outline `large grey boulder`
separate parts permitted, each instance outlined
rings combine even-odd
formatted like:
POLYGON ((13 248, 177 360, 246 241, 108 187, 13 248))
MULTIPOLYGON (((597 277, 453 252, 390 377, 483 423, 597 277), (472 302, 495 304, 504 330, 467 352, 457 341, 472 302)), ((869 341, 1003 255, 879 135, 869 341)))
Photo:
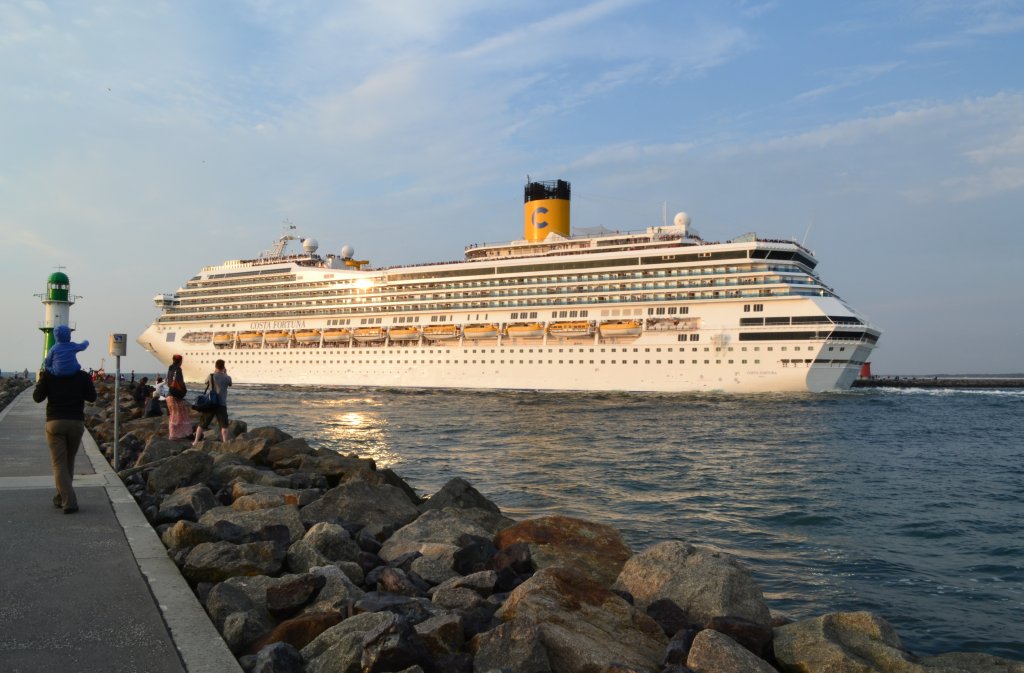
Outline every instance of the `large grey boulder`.
POLYGON ((645 610, 650 603, 667 597, 685 611, 693 622, 705 623, 717 616, 742 617, 758 624, 769 624, 771 616, 760 589, 755 583, 749 570, 738 561, 725 553, 677 541, 670 541, 657 544, 629 559, 625 564, 613 588, 630 592, 638 607, 645 610))
POLYGON ((238 435, 238 439, 250 440, 257 439, 265 439, 271 445, 275 445, 281 442, 292 439, 292 436, 276 427, 272 426, 261 426, 261 427, 250 430, 238 435))
POLYGON ((471 649, 474 653, 473 665, 475 671, 510 670, 520 673, 553 673, 539 627, 530 621, 522 620, 515 620, 502 624, 494 629, 478 634, 471 643, 471 649))
POLYGON ((212 472, 212 478, 222 484, 228 484, 237 480, 259 485, 287 488, 291 485, 290 479, 266 468, 260 468, 240 462, 240 458, 227 454, 219 454, 226 457, 217 463, 212 472))
POLYGON ((379 554, 385 561, 390 561, 410 552, 419 552, 427 556, 431 549, 430 545, 449 545, 457 548, 457 540, 464 535, 469 535, 486 538, 490 538, 491 534, 488 530, 464 515, 466 510, 448 508, 440 510, 429 510, 410 523, 399 529, 383 544, 379 554))
POLYGON ((266 596, 268 590, 292 582, 294 577, 271 578, 266 576, 237 576, 225 580, 215 585, 208 594, 205 603, 207 612, 232 652, 238 653, 243 651, 273 629, 276 621, 268 610, 266 596))
POLYGON ((539 631, 552 669, 561 673, 592 673, 614 663, 632 666, 642 671, 659 671, 668 640, 657 623, 587 575, 565 567, 544 568, 513 591, 495 615, 503 621, 523 621, 534 625, 539 631))
POLYGON ((417 667, 420 663, 432 670, 436 669, 435 663, 429 650, 412 625, 404 618, 392 613, 388 622, 379 626, 365 635, 362 642, 363 649, 361 663, 363 671, 369 673, 391 671, 407 671, 412 667, 417 667))
POLYGON ((348 614, 354 604, 364 597, 365 592, 354 584, 345 572, 335 566, 314 567, 308 572, 315 577, 323 580, 323 586, 318 593, 315 602, 303 609, 303 613, 307 613, 336 610, 348 614))
MULTIPOLYGON (((231 486, 232 506, 240 499, 256 496, 260 497, 260 502, 268 502, 274 498, 280 499, 278 504, 291 504, 302 507, 316 500, 321 494, 315 489, 309 488, 303 489, 269 486, 242 481, 236 481, 231 486)), ((260 507, 251 507, 247 505, 243 505, 234 508, 239 509, 254 509, 260 507)))
POLYGON ((193 521, 181 520, 167 528, 161 536, 161 540, 168 549, 174 550, 193 547, 204 542, 215 542, 220 540, 213 527, 203 525, 193 521))
POLYGON ((135 462, 135 466, 138 467, 182 453, 186 447, 182 442, 178 441, 170 440, 165 437, 157 438, 155 437, 146 443, 145 447, 135 462))
POLYGON ((361 550, 346 529, 339 525, 325 522, 321 522, 311 526, 302 539, 308 542, 325 557, 332 562, 341 561, 357 562, 361 550))
POLYGON ((195 521, 207 511, 219 505, 212 491, 204 484, 195 484, 178 488, 163 500, 160 505, 158 519, 166 521, 185 519, 195 521))
POLYGON ((213 465, 213 460, 207 453, 190 449, 168 459, 152 470, 147 477, 147 490, 151 493, 168 493, 181 486, 206 482, 212 473, 213 465))
POLYGON ((728 636, 710 629, 706 629, 698 633, 691 646, 686 665, 696 673, 777 673, 775 668, 755 655, 728 636))
POLYGON ((441 655, 460 651, 464 644, 463 621, 458 613, 447 613, 435 616, 415 625, 415 629, 429 651, 436 655, 441 655))
POLYGON ((270 447, 265 457, 265 463, 276 467, 284 464, 291 460, 304 455, 313 455, 317 452, 302 438, 294 438, 275 443, 270 447))
POLYGON ((333 451, 319 450, 310 455, 299 455, 289 459, 276 461, 275 467, 285 467, 322 475, 328 479, 329 483, 334 484, 362 481, 377 484, 384 484, 385 477, 377 471, 373 460, 352 455, 344 456, 333 451))
POLYGON ((364 636, 391 622, 391 616, 387 613, 362 613, 349 618, 324 631, 301 650, 306 673, 361 673, 362 643, 364 636))
POLYGON ((336 524, 322 522, 313 525, 301 540, 295 542, 289 547, 287 562, 289 569, 295 572, 302 572, 318 566, 352 564, 358 561, 360 548, 344 528, 336 524))
POLYGON ((260 437, 246 438, 235 438, 231 440, 214 445, 218 452, 236 455, 256 463, 264 463, 271 444, 268 439, 260 437))
POLYGON ((403 526, 414 520, 419 514, 418 509, 400 489, 389 485, 377 485, 362 481, 352 481, 338 486, 328 491, 319 499, 301 509, 301 519, 309 526, 319 522, 336 520, 364 525, 374 536, 391 525, 403 526))
POLYGON ((812 673, 824 672, 849 673, 1024 673, 1024 662, 1015 662, 988 655, 957 653, 921 658, 915 657, 905 649, 894 629, 882 618, 870 612, 830 613, 829 614, 788 624, 774 629, 774 649, 776 658, 782 670, 787 672, 812 673))
POLYGON ((497 514, 501 513, 499 507, 480 493, 467 480, 456 477, 449 480, 440 490, 425 501, 420 507, 421 511, 425 512, 429 510, 449 508, 480 509, 497 514))
POLYGON ((299 509, 293 505, 283 505, 278 507, 248 511, 241 511, 228 507, 216 507, 203 514, 199 521, 202 525, 215 526, 220 520, 233 524, 254 535, 267 526, 276 525, 287 526, 291 542, 298 540, 305 534, 306 530, 299 515, 299 509))
POLYGON ((284 552, 272 542, 255 542, 236 545, 228 542, 209 542, 198 544, 190 550, 181 573, 192 583, 205 582, 218 582, 237 576, 271 575, 279 572, 283 564, 284 552))
POLYGON ((573 568, 588 575, 607 587, 613 583, 632 552, 617 530, 612 527, 566 516, 546 516, 522 521, 499 532, 494 538, 496 547, 501 551, 519 543, 525 543, 529 548, 533 564, 538 569, 559 566, 573 568))
POLYGON ((434 585, 442 584, 446 580, 461 576, 452 567, 454 560, 454 553, 458 550, 453 545, 448 553, 439 557, 429 556, 420 556, 413 561, 410 567, 412 571, 429 584, 434 585))

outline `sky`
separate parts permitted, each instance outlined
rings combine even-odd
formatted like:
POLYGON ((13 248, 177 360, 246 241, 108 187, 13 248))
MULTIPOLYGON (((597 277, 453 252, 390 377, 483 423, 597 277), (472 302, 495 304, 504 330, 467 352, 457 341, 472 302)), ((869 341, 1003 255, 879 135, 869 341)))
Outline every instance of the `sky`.
POLYGON ((818 256, 821 278, 884 333, 871 359, 875 374, 1020 373, 1024 359, 1024 0, 888 0, 853 2, 685 0, 420 0, 315 2, 259 0, 101 1, 0 0, 0 356, 0 370, 37 368, 43 357, 41 295, 48 276, 60 266, 72 281, 74 338, 92 343, 78 358, 84 367, 112 367, 107 335, 126 332, 130 340, 121 371, 162 369, 134 340, 157 315, 153 295, 174 291, 203 266, 254 256, 271 246, 288 222, 329 252, 348 244, 375 266, 462 259, 465 245, 522 238, 522 188, 528 178, 572 182, 572 226, 640 230, 684 210, 705 240, 727 240, 748 232, 801 241, 818 256))

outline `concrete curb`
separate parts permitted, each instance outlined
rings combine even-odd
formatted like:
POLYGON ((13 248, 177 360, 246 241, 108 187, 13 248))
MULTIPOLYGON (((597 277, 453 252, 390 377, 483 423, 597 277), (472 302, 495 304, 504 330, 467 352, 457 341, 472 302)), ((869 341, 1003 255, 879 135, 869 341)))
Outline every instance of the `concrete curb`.
POLYGON ((83 436, 84 449, 96 474, 101 476, 105 490, 139 567, 161 612, 175 646, 188 673, 244 673, 176 566, 168 556, 165 547, 125 486, 101 453, 92 435, 87 431, 83 436))

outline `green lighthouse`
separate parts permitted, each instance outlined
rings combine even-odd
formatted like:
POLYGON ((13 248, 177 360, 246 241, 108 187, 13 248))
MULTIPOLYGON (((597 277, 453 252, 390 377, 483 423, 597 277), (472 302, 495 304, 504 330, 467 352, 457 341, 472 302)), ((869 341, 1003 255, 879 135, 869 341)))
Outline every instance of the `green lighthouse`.
POLYGON ((54 329, 59 325, 66 325, 73 330, 69 322, 70 308, 78 298, 70 293, 70 284, 68 276, 59 270, 49 276, 47 282, 46 293, 34 295, 40 297, 45 308, 45 322, 39 329, 44 333, 43 361, 54 342, 54 329))

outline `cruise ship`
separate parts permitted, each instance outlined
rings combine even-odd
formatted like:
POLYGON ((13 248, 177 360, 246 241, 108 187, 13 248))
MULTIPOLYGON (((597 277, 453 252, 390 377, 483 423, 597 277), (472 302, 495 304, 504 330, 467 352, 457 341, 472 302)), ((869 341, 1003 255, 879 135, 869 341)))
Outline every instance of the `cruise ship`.
POLYGON ((570 234, 571 184, 559 180, 526 182, 523 240, 467 246, 460 261, 374 269, 347 245, 334 254, 319 254, 317 240, 298 237, 290 227, 271 249, 251 259, 233 260, 204 268, 175 292, 154 298, 161 314, 136 340, 166 366, 180 352, 187 380, 202 380, 222 358, 237 383, 434 388, 603 391, 823 392, 849 389, 876 344, 881 333, 818 277, 816 257, 800 243, 745 234, 724 242, 706 242, 693 229, 685 213, 641 231, 570 234), (302 252, 288 250, 293 242, 301 244, 302 252))

